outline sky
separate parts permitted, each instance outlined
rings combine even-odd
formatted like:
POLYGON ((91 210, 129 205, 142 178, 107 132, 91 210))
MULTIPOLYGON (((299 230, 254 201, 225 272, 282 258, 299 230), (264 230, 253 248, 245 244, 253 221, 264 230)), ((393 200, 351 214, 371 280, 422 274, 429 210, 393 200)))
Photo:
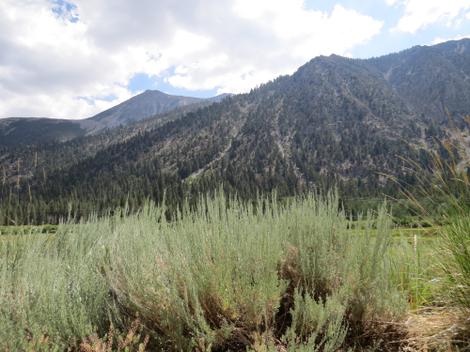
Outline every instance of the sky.
POLYGON ((111 107, 147 89, 157 89, 170 94, 203 97, 208 97, 223 93, 238 93, 245 92, 281 75, 293 73, 300 66, 316 56, 335 54, 351 57, 366 58, 398 51, 417 45, 431 45, 447 40, 470 37, 470 0, 199 0, 0 0, 0 118, 15 116, 29 116, 63 118, 85 118, 111 107))

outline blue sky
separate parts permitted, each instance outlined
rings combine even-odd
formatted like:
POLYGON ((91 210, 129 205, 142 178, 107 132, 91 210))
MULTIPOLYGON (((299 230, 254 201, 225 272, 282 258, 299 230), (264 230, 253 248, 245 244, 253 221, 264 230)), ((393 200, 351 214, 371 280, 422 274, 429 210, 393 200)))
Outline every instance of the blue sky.
POLYGON ((247 91, 282 74, 289 74, 315 56, 334 54, 360 58, 368 58, 402 50, 417 45, 430 45, 446 40, 470 37, 470 0, 207 0, 142 0, 138 2, 130 0, 1 0, 0 8, 0 118, 10 116, 46 116, 68 118, 81 118, 90 116, 125 100, 147 89, 158 89, 170 94, 205 97, 227 92, 236 93, 247 91))
POLYGON ((136 93, 150 89, 151 90, 159 90, 172 95, 181 95, 186 96, 199 97, 203 98, 217 96, 217 89, 199 90, 190 90, 178 87, 175 87, 168 83, 165 78, 165 74, 158 76, 150 76, 145 73, 135 73, 129 81, 128 86, 127 86, 132 93, 136 93))
MULTIPOLYGON (((376 36, 366 43, 353 48, 350 52, 351 56, 359 58, 366 58, 383 55, 394 52, 406 49, 415 45, 428 45, 433 43, 437 38, 446 39, 458 38, 466 35, 462 33, 470 34, 470 21, 468 20, 456 25, 449 25, 443 21, 438 21, 424 30, 413 33, 398 31, 393 30, 396 26, 403 14, 404 6, 390 6, 385 1, 369 0, 346 0, 342 1, 320 0, 308 0, 304 2, 305 9, 319 10, 327 12, 331 12, 336 5, 341 5, 347 8, 352 8, 362 13, 383 21, 383 27, 380 34, 376 36)), ((147 89, 158 89, 172 94, 191 95, 201 97, 213 96, 216 92, 215 88, 211 90, 195 91, 187 90, 172 86, 161 77, 156 76, 151 77, 143 73, 139 73, 134 76, 129 83, 129 89, 136 92, 147 89)))
MULTIPOLYGON (((406 49, 416 45, 428 45, 432 44, 439 39, 443 40, 464 37, 468 34, 470 35, 470 20, 462 21, 461 23, 452 25, 442 21, 437 21, 423 30, 412 33, 394 30, 403 14, 405 5, 391 6, 385 1, 369 0, 345 0, 341 1, 321 0, 307 0, 303 3, 306 9, 319 10, 327 12, 331 12, 336 5, 341 5, 347 8, 351 8, 376 19, 380 19, 383 23, 383 27, 379 35, 374 37, 366 43, 354 47, 349 53, 352 57, 361 58, 367 58, 384 55, 406 49)), ((194 91, 179 88, 168 84, 162 76, 156 76, 152 77, 142 73, 138 73, 129 81, 129 89, 134 92, 138 92, 147 89, 158 89, 166 92, 170 94, 177 94, 204 97, 210 97, 218 92, 214 89, 210 90, 194 91)))
MULTIPOLYGON (((416 45, 428 45, 433 44, 435 40, 439 38, 443 40, 464 37, 470 35, 470 20, 466 18, 460 23, 447 23, 448 19, 439 20, 420 30, 413 33, 394 30, 404 13, 405 5, 389 6, 386 1, 368 0, 348 0, 338 2, 347 7, 354 7, 359 11, 372 17, 381 19, 384 24, 380 34, 373 38, 365 44, 359 46, 350 52, 354 57, 365 58, 383 55, 393 52, 403 50, 416 45)), ((308 0, 307 2, 308 6, 315 6, 315 4, 322 3, 327 4, 332 2, 323 0, 322 1, 308 0)), ((462 10, 461 15, 468 13, 468 11, 462 10)), ((446 0, 439 0, 441 3, 446 4, 446 0)), ((456 16, 461 18, 462 16, 456 16)))

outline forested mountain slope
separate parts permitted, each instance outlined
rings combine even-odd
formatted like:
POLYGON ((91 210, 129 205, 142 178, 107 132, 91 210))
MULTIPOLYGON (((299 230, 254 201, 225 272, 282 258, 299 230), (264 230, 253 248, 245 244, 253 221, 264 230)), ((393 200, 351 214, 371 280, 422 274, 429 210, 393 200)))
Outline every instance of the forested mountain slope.
POLYGON ((459 41, 451 41, 434 46, 422 47, 415 47, 396 54, 392 54, 379 58, 368 60, 365 63, 378 69, 383 75, 387 82, 399 95, 402 100, 415 112, 420 114, 427 122, 435 121, 441 124, 448 124, 449 116, 456 117, 456 122, 462 122, 461 117, 469 113, 470 109, 470 39, 464 39, 459 41))
MULTIPOLYGON (((20 184, 18 199, 35 203, 30 208, 37 212, 31 218, 42 219, 43 214, 61 214, 69 201, 79 205, 79 212, 83 214, 97 207, 102 209, 129 202, 135 206, 148 197, 161 201, 165 189, 171 200, 181 199, 186 192, 198 192, 217 187, 221 183, 245 196, 253 196, 258 191, 278 190, 281 195, 289 195, 307 188, 339 185, 343 196, 373 195, 396 191, 396 184, 387 181, 387 174, 413 184, 413 176, 408 170, 403 159, 426 162, 426 151, 438 147, 437 140, 448 138, 457 127, 463 133, 464 116, 470 113, 470 85, 467 75, 470 58, 470 40, 461 40, 430 47, 416 47, 403 52, 369 60, 350 59, 337 56, 318 57, 301 67, 292 76, 283 76, 246 94, 229 97, 218 103, 200 108, 163 123, 151 125, 110 144, 104 144, 93 153, 45 176, 33 169, 33 176, 20 184)), ((11 185, 3 187, 3 199, 15 193, 11 185)), ((14 200, 10 208, 17 207, 14 200)))
POLYGON ((36 144, 46 142, 63 142, 84 135, 87 131, 75 121, 70 120, 47 118, 8 118, 6 119, 0 119, 0 147, 12 147, 36 144))

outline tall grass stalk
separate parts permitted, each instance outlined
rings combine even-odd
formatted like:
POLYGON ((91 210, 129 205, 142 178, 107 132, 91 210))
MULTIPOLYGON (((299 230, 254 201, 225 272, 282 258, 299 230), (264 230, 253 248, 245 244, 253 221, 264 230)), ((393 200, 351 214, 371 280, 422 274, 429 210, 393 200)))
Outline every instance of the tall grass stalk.
POLYGON ((417 187, 412 190, 404 191, 426 218, 433 222, 443 226, 439 227, 435 257, 447 279, 447 284, 442 294, 449 301, 470 312, 470 181, 468 173, 468 168, 464 160, 459 160, 458 146, 444 142, 443 146, 447 155, 446 159, 436 152, 431 155, 431 164, 425 169, 415 163, 413 167, 420 176, 417 187))

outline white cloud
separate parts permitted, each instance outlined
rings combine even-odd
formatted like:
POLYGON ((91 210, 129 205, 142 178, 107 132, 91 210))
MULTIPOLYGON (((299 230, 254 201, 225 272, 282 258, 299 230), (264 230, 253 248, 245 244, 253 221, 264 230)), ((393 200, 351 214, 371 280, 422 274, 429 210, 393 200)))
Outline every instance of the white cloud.
POLYGON ((455 40, 459 40, 467 38, 470 38, 470 34, 468 35, 460 35, 452 37, 442 38, 443 37, 438 37, 433 40, 431 44, 433 45, 438 44, 449 41, 455 40))
POLYGON ((18 1, 14 0, 1 0, 0 6, 0 117, 21 116, 87 117, 130 97, 132 93, 126 88, 131 77, 138 72, 160 77, 176 87, 192 90, 215 89, 221 92, 242 92, 282 74, 290 73, 302 64, 317 55, 335 53, 345 55, 358 45, 364 43, 381 31, 382 22, 337 4, 330 13, 306 9, 302 0, 142 0, 137 3, 129 0, 75 0, 76 8, 71 11, 64 5, 54 13, 51 2, 43 0, 18 1), (113 100, 98 98, 114 96, 113 100))
POLYGON ((386 0, 387 4, 394 6, 399 5, 404 6, 404 14, 400 19, 394 30, 410 33, 414 33, 430 25, 441 21, 450 27, 462 20, 464 16, 464 12, 470 8, 470 0, 386 0))

